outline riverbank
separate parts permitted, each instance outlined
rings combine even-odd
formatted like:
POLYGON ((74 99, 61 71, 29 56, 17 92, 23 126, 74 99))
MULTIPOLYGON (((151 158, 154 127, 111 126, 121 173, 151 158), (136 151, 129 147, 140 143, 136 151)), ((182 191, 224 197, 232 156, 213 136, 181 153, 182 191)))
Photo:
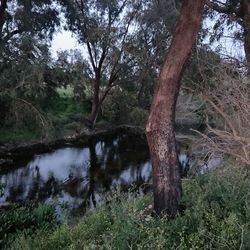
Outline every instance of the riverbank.
MULTIPOLYGON (((56 139, 49 139, 39 140, 31 142, 21 143, 12 143, 4 144, 0 145, 0 172, 14 167, 18 164, 27 163, 34 155, 39 154, 47 153, 60 148, 67 147, 75 146, 79 147, 83 147, 87 145, 91 142, 94 143, 98 141, 104 140, 109 137, 120 134, 128 134, 138 136, 144 138, 146 142, 145 128, 140 126, 126 125, 121 125, 114 127, 110 126, 105 128, 97 128, 93 130, 90 130, 86 128, 80 133, 74 134, 56 139)), ((177 140, 187 147, 193 136, 185 126, 179 126, 178 128, 179 132, 176 134, 177 140)))
POLYGON ((29 143, 11 144, 0 145, 0 171, 14 166, 21 161, 26 161, 30 158, 36 154, 40 154, 48 152, 66 146, 83 146, 87 144, 92 140, 96 141, 104 139, 106 137, 116 134, 128 133, 132 135, 138 135, 145 136, 144 132, 144 128, 138 126, 122 125, 120 126, 103 129, 88 130, 86 129, 82 132, 78 134, 75 134, 58 139, 46 140, 29 143))
POLYGON ((150 194, 142 197, 139 197, 131 193, 125 194, 118 191, 109 194, 106 198, 106 203, 93 210, 89 210, 83 218, 69 218, 61 225, 54 228, 38 230, 34 233, 19 232, 9 243, 5 245, 6 249, 109 249, 230 249, 250 249, 250 181, 249 172, 236 165, 232 162, 227 161, 222 167, 206 175, 198 176, 183 180, 183 194, 182 203, 185 208, 182 214, 178 215, 176 219, 172 220, 168 220, 165 218, 159 218, 151 214, 152 197, 150 194))

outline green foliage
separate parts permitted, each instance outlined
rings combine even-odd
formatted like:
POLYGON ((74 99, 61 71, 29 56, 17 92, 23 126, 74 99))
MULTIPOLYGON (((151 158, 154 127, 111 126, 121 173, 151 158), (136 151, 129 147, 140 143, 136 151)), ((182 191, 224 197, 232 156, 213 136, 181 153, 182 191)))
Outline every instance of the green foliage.
MULTIPOLYGON (((86 102, 80 102, 69 96, 65 96, 63 97, 57 97, 53 99, 52 98, 48 104, 48 107, 46 111, 46 112, 50 121, 51 121, 52 125, 51 135, 60 136, 64 136, 67 131, 67 130, 72 132, 75 133, 79 128, 83 126, 82 121, 83 116, 87 114, 87 106, 86 102)), ((62 91, 59 92, 62 93, 62 91)))
POLYGON ((0 89, 0 103, 1 107, 0 124, 2 131, 6 131, 1 141, 16 141, 25 139, 30 140, 31 137, 37 138, 42 137, 47 139, 49 135, 53 135, 53 130, 50 125, 55 125, 55 131, 58 131, 58 124, 75 122, 75 120, 69 120, 68 116, 77 112, 84 114, 85 109, 80 110, 82 103, 85 99, 85 95, 84 91, 85 87, 84 74, 82 74, 82 59, 77 51, 69 52, 62 52, 56 62, 50 56, 47 41, 37 39, 37 37, 28 35, 25 32, 19 39, 16 45, 16 51, 11 57, 10 55, 4 60, 0 59, 0 80, 1 84, 0 89), (59 105, 63 102, 60 97, 72 98, 72 105, 59 105), (54 116, 58 109, 54 104, 56 101, 60 107, 64 106, 66 110, 61 112, 57 117, 54 116), (51 120, 53 124, 50 121, 51 109, 50 104, 55 108, 51 120), (29 136, 32 132, 35 136, 29 136), (61 119, 67 120, 62 123, 61 119), (77 94, 80 89, 82 92, 77 94), (71 90, 71 96, 68 95, 71 90), (81 104, 78 105, 76 100, 81 104), (17 132, 21 132, 20 136, 17 132), (26 131, 30 132, 27 135, 26 131))
POLYGON ((111 194, 107 199, 107 205, 100 207, 96 210, 89 211, 84 218, 74 225, 65 224, 57 228, 53 233, 39 232, 33 237, 18 236, 12 246, 12 249, 130 249, 240 249, 249 249, 250 245, 250 179, 247 171, 234 167, 230 165, 212 173, 191 179, 184 179, 184 194, 182 202, 186 207, 185 211, 173 220, 169 220, 165 218, 152 217, 149 213, 146 217, 141 216, 146 211, 148 206, 152 201, 152 197, 148 195, 143 197, 136 197, 130 194, 126 195, 118 192, 111 194))
POLYGON ((134 107, 129 113, 128 116, 129 124, 135 125, 138 126, 145 126, 147 121, 148 117, 149 114, 147 110, 137 107, 134 107))
POLYGON ((52 0, 44 0, 40 1, 20 0, 15 1, 7 1, 6 7, 3 2, 1 6, 1 11, 3 11, 6 18, 5 17, 2 24, 1 22, 0 39, 1 41, 0 46, 4 46, 6 52, 10 52, 10 50, 13 50, 13 46, 18 40, 22 34, 33 36, 37 35, 40 39, 42 38, 51 39, 56 26, 60 25, 60 20, 59 13, 56 6, 52 0))
POLYGON ((109 121, 110 122, 116 124, 126 123, 127 121, 127 116, 130 110, 134 107, 136 103, 136 99, 135 98, 132 94, 125 90, 119 89, 114 89, 114 90, 111 95, 107 96, 103 103, 102 112, 103 117, 109 121))
POLYGON ((0 247, 6 247, 14 238, 17 234, 21 233, 24 235, 32 235, 35 231, 40 230, 48 230, 52 228, 56 223, 54 215, 54 209, 50 206, 45 204, 41 204, 37 206, 31 205, 23 207, 17 206, 11 207, 7 210, 1 211, 0 216, 0 247))
POLYGON ((21 143, 29 141, 33 141, 38 140, 41 136, 41 132, 37 130, 33 130, 26 128, 5 127, 1 127, 0 130, 0 143, 21 143))
POLYGON ((115 89, 112 93, 111 95, 107 96, 103 104, 102 111, 103 118, 112 123, 113 124, 126 124, 126 123, 134 125, 139 125, 144 126, 146 122, 148 114, 148 112, 147 111, 143 109, 138 107, 138 102, 135 97, 134 93, 129 92, 123 89, 115 89))

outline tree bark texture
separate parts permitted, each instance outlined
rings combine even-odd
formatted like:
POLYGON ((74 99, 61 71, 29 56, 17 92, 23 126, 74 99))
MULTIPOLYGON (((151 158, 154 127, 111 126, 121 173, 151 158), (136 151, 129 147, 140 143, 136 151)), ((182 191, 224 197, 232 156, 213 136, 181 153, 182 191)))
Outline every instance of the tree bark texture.
POLYGON ((244 46, 246 56, 247 64, 248 75, 250 75, 250 0, 244 0, 243 5, 243 15, 244 33, 245 33, 244 36, 245 37, 244 46))
POLYGON ((95 79, 93 89, 93 95, 92 106, 90 118, 90 125, 92 129, 95 125, 99 111, 99 104, 100 106, 99 100, 100 84, 101 81, 99 76, 98 75, 95 79))
POLYGON ((151 155, 151 160, 153 168, 154 210, 159 215, 167 215, 171 218, 177 214, 180 203, 181 195, 181 181, 179 164, 177 157, 175 133, 174 129, 175 121, 175 109, 180 87, 180 82, 185 64, 190 54, 198 32, 205 3, 205 0, 184 0, 182 6, 175 30, 171 45, 161 71, 156 85, 152 102, 151 109, 146 129, 146 133, 151 155))

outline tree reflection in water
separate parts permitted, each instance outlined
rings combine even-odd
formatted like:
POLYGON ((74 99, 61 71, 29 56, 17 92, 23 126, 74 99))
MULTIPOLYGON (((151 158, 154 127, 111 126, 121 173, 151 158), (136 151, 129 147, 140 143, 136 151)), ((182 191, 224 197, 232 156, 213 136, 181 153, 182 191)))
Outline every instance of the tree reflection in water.
MULTIPOLYGON (((151 165, 149 161, 149 154, 147 144, 144 138, 134 135, 116 135, 102 140, 94 139, 90 140, 87 146, 81 148, 77 147, 70 147, 59 149, 54 152, 35 156, 26 166, 21 166, 17 169, 0 176, 0 182, 5 185, 4 194, 0 199, 0 203, 8 201, 15 202, 38 201, 68 203, 69 208, 72 210, 89 206, 95 206, 101 199, 103 194, 107 191, 118 186, 125 189, 131 186, 131 184, 135 185, 139 188, 145 183, 149 183, 151 176, 151 165)), ((140 188, 140 191, 144 192, 144 188, 140 188)))

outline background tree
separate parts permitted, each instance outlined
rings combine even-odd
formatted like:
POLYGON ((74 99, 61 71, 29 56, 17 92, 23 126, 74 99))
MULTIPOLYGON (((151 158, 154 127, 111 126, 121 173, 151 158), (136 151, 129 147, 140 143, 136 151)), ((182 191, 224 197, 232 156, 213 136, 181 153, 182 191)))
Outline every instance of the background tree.
POLYGON ((141 1, 131 1, 126 0, 120 1, 116 0, 108 1, 96 0, 94 1, 87 0, 83 1, 76 1, 69 4, 64 4, 65 8, 65 15, 68 21, 68 25, 70 30, 77 34, 79 42, 84 45, 88 55, 85 67, 89 75, 89 80, 92 86, 92 106, 90 118, 90 126, 93 127, 96 122, 100 108, 104 100, 112 88, 116 85, 121 85, 129 82, 134 70, 133 68, 134 64, 133 57, 130 57, 128 52, 130 45, 130 41, 132 37, 132 26, 137 15, 141 5, 141 1))
POLYGON ((177 157, 175 133, 174 127, 175 119, 175 108, 178 95, 180 88, 180 83, 184 67, 196 38, 199 28, 205 1, 185 0, 182 5, 179 18, 176 26, 172 42, 165 61, 161 70, 159 78, 155 87, 155 92, 153 98, 149 119, 147 125, 146 131, 150 152, 153 169, 154 208, 157 214, 161 215, 166 213, 170 217, 174 217, 177 213, 179 208, 181 195, 181 184, 180 171, 177 157))
MULTIPOLYGON (((246 57, 248 74, 250 74, 250 0, 237 0, 215 1, 211 1, 207 0, 206 4, 213 10, 221 14, 220 19, 215 23, 214 28, 214 33, 213 37, 220 37, 222 34, 225 27, 231 27, 236 24, 240 26, 241 30, 236 29, 235 37, 243 41, 244 45, 245 53, 246 57)), ((214 12, 210 12, 210 16, 214 19, 214 12)))
POLYGON ((55 5, 53 0, 44 0, 40 1, 32 0, 20 0, 16 1, 10 0, 0 0, 0 46, 1 58, 4 54, 1 53, 12 50, 20 37, 21 37, 22 33, 31 37, 35 37, 49 41, 51 39, 56 27, 59 26, 60 22, 59 12, 58 9, 59 7, 56 3, 55 5))
MULTIPOLYGON (((4 108, 2 110, 2 116, 11 115, 10 111, 12 107, 19 106, 14 104, 17 100, 21 101, 23 105, 29 106, 29 109, 36 110, 33 105, 29 105, 31 100, 40 101, 48 94, 48 86, 44 83, 44 79, 49 77, 47 75, 47 69, 50 62, 48 44, 56 28, 60 23, 58 8, 51 0, 38 1, 20 0, 16 1, 8 0, 1 0, 0 3, 0 83, 0 101, 4 108)), ((5 119, 0 122, 4 123, 5 119)))

